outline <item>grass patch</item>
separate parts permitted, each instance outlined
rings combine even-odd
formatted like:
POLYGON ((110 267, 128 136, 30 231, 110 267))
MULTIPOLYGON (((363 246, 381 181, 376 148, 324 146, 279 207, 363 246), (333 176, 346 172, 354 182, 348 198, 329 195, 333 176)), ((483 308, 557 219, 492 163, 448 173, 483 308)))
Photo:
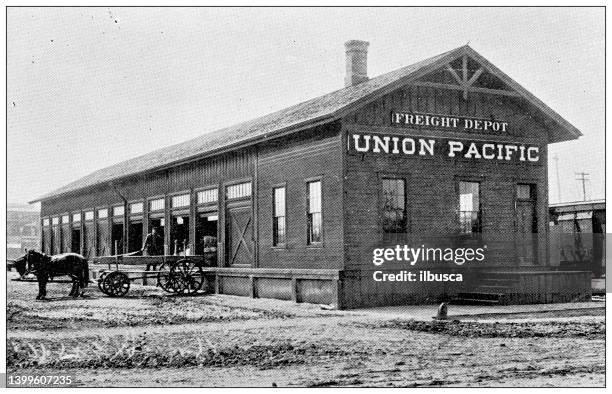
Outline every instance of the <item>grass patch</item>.
POLYGON ((377 323, 348 323, 356 326, 376 329, 383 328, 398 329, 454 336, 476 338, 570 338, 605 339, 605 322, 523 322, 517 323, 513 322, 503 323, 495 322, 489 323, 450 321, 427 321, 405 320, 391 320, 377 323))
POLYGON ((76 329, 122 327, 135 327, 149 325, 171 325, 257 319, 280 319, 293 318, 293 314, 276 311, 224 305, 207 301, 206 297, 183 297, 151 296, 136 300, 139 307, 130 307, 131 304, 100 304, 93 301, 79 304, 63 303, 43 303, 29 304, 22 302, 12 302, 7 305, 7 327, 12 330, 76 329))
POLYGON ((7 345, 7 368, 16 369, 38 367, 64 369, 71 368, 145 368, 198 366, 203 367, 227 367, 248 365, 263 369, 267 369, 318 361, 335 358, 358 357, 362 358, 366 356, 365 352, 346 351, 339 345, 307 343, 292 343, 288 340, 273 342, 254 343, 245 346, 239 345, 224 347, 216 347, 204 339, 197 337, 188 343, 177 347, 168 341, 151 341, 144 334, 136 337, 92 338, 67 344, 60 341, 11 339, 7 345))

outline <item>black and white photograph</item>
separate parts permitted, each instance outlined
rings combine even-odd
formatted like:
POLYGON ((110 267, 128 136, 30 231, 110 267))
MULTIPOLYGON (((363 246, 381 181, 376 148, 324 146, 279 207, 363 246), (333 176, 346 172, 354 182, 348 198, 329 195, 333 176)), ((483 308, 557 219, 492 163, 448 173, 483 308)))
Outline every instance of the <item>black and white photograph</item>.
POLYGON ((97 6, 5 6, 6 114, 6 195, 5 366, 1 372, 4 388, 138 387, 399 388, 445 387, 516 388, 606 388, 606 6, 497 7, 493 6, 97 6))

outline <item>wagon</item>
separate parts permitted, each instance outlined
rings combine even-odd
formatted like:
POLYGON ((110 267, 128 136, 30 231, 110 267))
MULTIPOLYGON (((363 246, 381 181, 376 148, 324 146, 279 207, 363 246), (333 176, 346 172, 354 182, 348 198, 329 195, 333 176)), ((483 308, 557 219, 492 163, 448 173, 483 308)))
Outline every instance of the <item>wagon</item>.
POLYGON ((111 270, 111 265, 109 262, 109 269, 100 271, 97 283, 100 290, 105 294, 112 297, 124 297, 129 291, 131 282, 139 279, 148 278, 156 279, 156 285, 168 293, 172 293, 186 295, 194 294, 200 291, 206 281, 202 267, 202 261, 185 256, 185 257, 175 261, 164 259, 163 263, 157 269, 151 270, 128 270, 119 268, 120 258, 115 259, 115 268, 111 270))

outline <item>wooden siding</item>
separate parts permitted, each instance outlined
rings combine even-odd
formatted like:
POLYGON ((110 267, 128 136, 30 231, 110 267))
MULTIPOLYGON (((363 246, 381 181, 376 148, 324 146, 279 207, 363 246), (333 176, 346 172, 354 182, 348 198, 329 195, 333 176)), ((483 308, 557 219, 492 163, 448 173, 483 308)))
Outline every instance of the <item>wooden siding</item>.
MULTIPOLYGON (((256 149, 248 149, 234 152, 165 170, 136 177, 115 184, 115 189, 109 185, 97 187, 93 189, 70 196, 42 201, 41 206, 41 215, 44 216, 109 207, 125 204, 119 194, 129 202, 136 202, 145 201, 149 198, 160 196, 167 198, 165 215, 166 223, 170 224, 170 206, 169 201, 172 194, 185 192, 191 194, 191 200, 195 201, 195 189, 211 186, 221 187, 223 182, 253 177, 256 149)), ((126 208, 124 215, 120 218, 124 224, 124 236, 125 244, 123 250, 127 250, 129 212, 126 208)), ((195 210, 191 209, 190 214, 190 244, 195 242, 195 210)), ((143 218, 148 216, 148 204, 144 204, 143 218)), ((108 226, 108 233, 111 233, 112 220, 105 220, 108 226)), ((165 231, 165 243, 169 244, 169 231, 165 231)), ((142 236, 146 236, 148 229, 145 224, 142 236)), ((93 234, 91 239, 96 240, 98 234, 93 234)), ((93 231, 97 233, 97 225, 93 231)))
MULTIPOLYGON (((398 111, 461 116, 510 121, 512 126, 508 129, 507 137, 518 137, 548 141, 548 132, 541 119, 528 111, 520 98, 508 97, 482 93, 470 93, 467 100, 463 99, 462 92, 458 91, 416 86, 406 86, 390 93, 379 100, 373 102, 345 117, 343 124, 355 124, 369 126, 390 126, 391 111, 398 111)), ((499 133, 491 131, 488 135, 498 137, 499 133)), ((480 130, 478 133, 481 137, 488 134, 480 130)), ((395 128, 406 129, 401 126, 392 126, 395 128)), ((429 129, 423 125, 422 130, 429 129)))
MULTIPOLYGON (((252 174, 254 166, 254 150, 245 150, 218 157, 212 158, 180 166, 167 170, 128 179, 116 184, 117 190, 128 200, 142 200, 153 196, 166 195, 196 188, 217 184, 227 180, 243 178, 252 174)), ((78 210, 83 210, 110 205, 123 204, 122 200, 110 186, 103 186, 69 197, 47 200, 43 202, 41 209, 41 216, 78 210)))
MULTIPOLYGON (((209 187, 219 187, 218 209, 219 221, 219 266, 227 265, 223 252, 226 243, 225 208, 226 200, 225 185, 242 181, 253 182, 253 197, 251 201, 253 209, 255 256, 254 267, 311 269, 318 268, 341 268, 343 264, 341 159, 342 151, 339 122, 303 132, 298 135, 270 141, 246 151, 236 152, 163 171, 133 178, 116 185, 116 189, 129 202, 146 200, 154 197, 165 196, 166 202, 165 216, 166 220, 165 243, 169 243, 170 203, 172 196, 187 193, 191 194, 190 219, 191 244, 195 239, 195 223, 197 191, 209 187), (320 178, 322 185, 323 244, 319 245, 306 245, 306 181, 320 178), (286 221, 287 242, 284 248, 272 248, 272 188, 281 184, 286 187, 287 197, 286 221)), ((59 213, 102 208, 123 204, 122 199, 109 185, 68 198, 43 201, 42 208, 43 216, 59 213)), ((91 248, 91 239, 98 239, 97 235, 91 235, 85 230, 86 250, 91 248)), ((120 219, 127 223, 129 214, 128 210, 120 219)), ((149 206, 145 204, 143 216, 147 218, 149 206)), ((124 226, 124 240, 128 239, 127 226, 124 226)), ((109 233, 112 220, 100 221, 109 226, 109 233)), ((99 232, 98 226, 94 226, 94 231, 99 232)), ((142 235, 146 235, 146 225, 142 235)))
MULTIPOLYGON (((407 193, 408 234, 387 242, 393 244, 458 247, 458 203, 457 183, 461 180, 471 180, 480 182, 484 242, 488 246, 486 263, 492 266, 507 266, 518 265, 514 235, 515 219, 515 190, 517 182, 537 184, 537 215, 538 237, 540 241, 539 264, 544 266, 547 260, 546 243, 548 229, 547 210, 547 149, 548 135, 545 126, 525 112, 517 99, 493 95, 470 93, 467 103, 461 96, 461 92, 419 87, 404 87, 344 118, 343 131, 346 140, 352 132, 374 134, 379 133, 412 136, 431 136, 437 138, 479 139, 493 141, 508 141, 533 144, 540 147, 540 158, 537 163, 466 159, 459 156, 451 158, 438 154, 434 156, 414 156, 348 152, 345 140, 345 194, 344 199, 345 269, 357 269, 372 268, 372 249, 384 245, 381 220, 381 179, 386 176, 406 178, 407 193), (491 118, 510 122, 508 133, 463 133, 412 128, 391 125, 391 111, 397 111, 491 118)), ((385 268, 407 268, 405 263, 388 264, 385 268)))
POLYGON ((341 268, 343 264, 342 229, 342 216, 341 212, 342 200, 341 159, 342 151, 339 124, 335 123, 323 128, 317 128, 309 132, 296 136, 280 139, 268 144, 260 150, 258 165, 257 203, 258 209, 259 266, 269 268, 341 268), (307 245, 306 192, 308 180, 322 180, 322 193, 323 241, 321 245, 307 245), (272 247, 272 229, 273 193, 272 189, 277 186, 286 186, 286 244, 282 247, 272 247))

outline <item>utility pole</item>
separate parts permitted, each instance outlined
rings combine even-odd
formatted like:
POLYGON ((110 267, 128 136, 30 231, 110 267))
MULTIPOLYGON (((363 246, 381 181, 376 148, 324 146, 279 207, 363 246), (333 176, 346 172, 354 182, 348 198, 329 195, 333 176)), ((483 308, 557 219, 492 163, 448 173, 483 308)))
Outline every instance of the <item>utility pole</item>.
POLYGON ((558 194, 558 201, 559 203, 562 202, 561 189, 560 183, 559 166, 558 167, 559 158, 556 154, 553 158, 553 159, 555 162, 556 171, 556 175, 558 194))
POLYGON ((586 181, 589 181, 590 179, 586 177, 591 174, 583 172, 582 172, 578 172, 574 174, 576 174, 577 178, 575 179, 582 182, 583 196, 583 201, 586 201, 586 189, 585 184, 586 186, 586 181))

